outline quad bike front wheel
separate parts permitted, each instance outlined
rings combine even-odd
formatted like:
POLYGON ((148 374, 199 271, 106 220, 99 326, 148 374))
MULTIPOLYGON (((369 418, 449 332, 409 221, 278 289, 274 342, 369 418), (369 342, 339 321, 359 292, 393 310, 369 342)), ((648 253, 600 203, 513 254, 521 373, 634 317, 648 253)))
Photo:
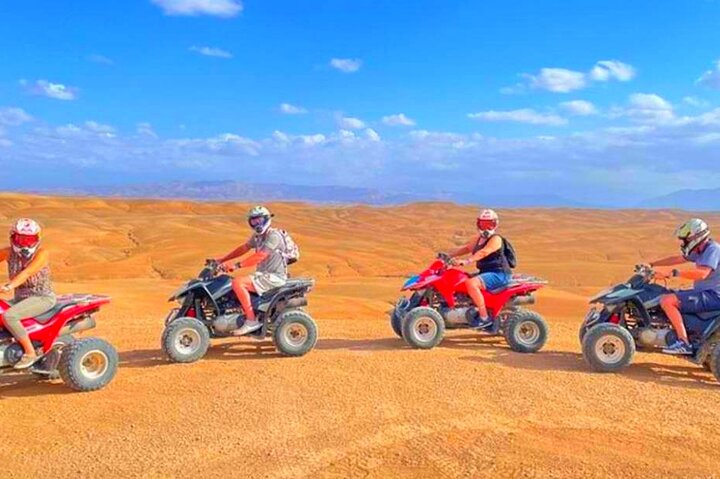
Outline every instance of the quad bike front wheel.
POLYGON ((210 336, 207 327, 201 322, 195 318, 187 317, 183 317, 174 320, 167 325, 162 335, 161 346, 164 352, 171 361, 181 363, 191 363, 197 361, 206 355, 210 342, 210 336))
POLYGON ((117 352, 113 346, 105 340, 97 338, 82 338, 71 342, 63 348, 58 368, 59 374, 65 384, 75 390, 84 392, 98 390, 107 385, 115 376, 118 368, 119 358, 117 352))
POLYGON ((443 339, 445 328, 444 318, 434 309, 427 307, 418 307, 409 311, 405 316, 402 322, 402 338, 412 347, 418 349, 430 349, 438 345, 443 339))
POLYGON ((391 327, 393 331, 399 338, 403 338, 402 331, 402 317, 400 313, 396 307, 390 313, 390 321, 391 327))
POLYGON ((506 340, 513 351, 523 353, 534 353, 540 350, 546 343, 548 336, 548 328, 547 324, 541 315, 534 311, 520 309, 511 313, 505 322, 503 332, 506 340))
POLYGON ((634 340, 628 331, 620 326, 609 323, 592 326, 586 333, 582 345, 582 353, 585 360, 594 371, 601 372, 617 372, 631 363, 636 348, 634 340))
POLYGON ((277 350, 285 356, 302 356, 309 352, 316 344, 318 335, 316 323, 309 314, 302 310, 296 309, 287 311, 282 313, 277 320, 277 325, 273 333, 273 341, 277 350))

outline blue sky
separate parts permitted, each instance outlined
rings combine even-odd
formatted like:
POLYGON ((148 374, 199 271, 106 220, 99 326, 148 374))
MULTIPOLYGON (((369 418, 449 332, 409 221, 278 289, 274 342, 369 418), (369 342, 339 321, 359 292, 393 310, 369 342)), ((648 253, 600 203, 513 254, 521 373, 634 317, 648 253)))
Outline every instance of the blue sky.
POLYGON ((684 188, 720 187, 720 2, 711 0, 669 1, 380 1, 130 0, 122 2, 23 1, 5 3, 0 20, 0 162, 7 167, 0 188, 25 188, 149 182, 182 179, 233 179, 242 181, 364 186, 407 191, 486 191, 490 194, 556 194, 575 200, 623 204, 684 188))

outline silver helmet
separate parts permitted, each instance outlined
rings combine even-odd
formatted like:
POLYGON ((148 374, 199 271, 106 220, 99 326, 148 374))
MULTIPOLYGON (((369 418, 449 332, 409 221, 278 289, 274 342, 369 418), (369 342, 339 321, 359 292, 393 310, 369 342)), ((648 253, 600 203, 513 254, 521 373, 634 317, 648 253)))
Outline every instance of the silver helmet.
POLYGON ((266 207, 258 205, 252 208, 248 213, 247 218, 249 226, 254 230, 256 234, 264 234, 270 227, 273 215, 266 207))
POLYGON ((698 218, 693 218, 681 225, 675 232, 675 236, 682 241, 681 249, 683 256, 687 257, 689 255, 701 244, 709 238, 710 232, 709 228, 706 222, 698 218))

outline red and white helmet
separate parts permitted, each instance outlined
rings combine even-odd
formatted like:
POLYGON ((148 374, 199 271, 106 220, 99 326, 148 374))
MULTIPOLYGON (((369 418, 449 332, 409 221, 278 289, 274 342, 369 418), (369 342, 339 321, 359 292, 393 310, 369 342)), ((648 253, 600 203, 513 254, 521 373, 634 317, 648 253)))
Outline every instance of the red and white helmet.
POLYGON ((39 224, 34 220, 27 218, 23 218, 16 221, 10 231, 10 239, 11 245, 14 251, 25 258, 29 258, 34 255, 41 242, 41 234, 42 230, 39 224))
POLYGON ((476 224, 478 229, 484 237, 488 238, 494 234, 499 224, 499 218, 497 214, 494 210, 490 209, 483 209, 480 214, 477 218, 476 224))

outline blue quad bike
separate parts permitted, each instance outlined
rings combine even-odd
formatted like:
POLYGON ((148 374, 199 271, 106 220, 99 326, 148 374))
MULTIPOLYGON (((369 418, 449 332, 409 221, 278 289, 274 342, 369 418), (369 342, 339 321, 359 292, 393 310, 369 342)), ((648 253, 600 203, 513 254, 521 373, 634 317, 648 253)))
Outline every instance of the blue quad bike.
MULTIPOLYGON (((233 332, 244 325, 245 317, 239 302, 232 289, 232 278, 216 261, 208 261, 196 279, 192 279, 172 294, 169 301, 177 301, 177 307, 172 309, 166 319, 161 341, 162 350, 172 362, 186 363, 195 362, 206 355, 212 338, 231 337, 233 332)), ((288 279, 285 285, 260 295, 251 294, 252 303, 258 320, 262 322, 262 328, 245 336, 259 340, 271 338, 278 352, 285 356, 302 356, 315 347, 318 335, 316 323, 304 308, 308 305, 307 296, 314 286, 314 280, 307 278, 288 279)))
MULTIPOLYGON (((669 320, 659 305, 661 297, 674 291, 654 282, 654 270, 646 265, 638 265, 630 278, 625 282, 606 289, 589 300, 592 306, 581 326, 579 334, 584 359, 593 370, 600 372, 617 372, 631 363, 636 349, 657 351, 672 344, 677 338, 669 320)), ((712 372, 716 379, 720 381, 720 342, 720 310, 695 314, 684 314, 683 319, 694 352, 693 356, 682 356, 712 372)))

